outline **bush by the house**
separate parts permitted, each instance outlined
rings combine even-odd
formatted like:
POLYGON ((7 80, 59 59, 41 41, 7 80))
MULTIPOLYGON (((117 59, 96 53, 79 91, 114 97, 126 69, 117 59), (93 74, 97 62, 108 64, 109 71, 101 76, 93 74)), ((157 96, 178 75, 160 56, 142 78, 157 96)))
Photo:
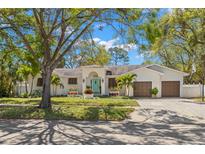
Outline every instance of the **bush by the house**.
POLYGON ((40 90, 36 90, 32 92, 34 93, 31 94, 31 97, 36 98, 37 97, 41 97, 42 95, 42 91, 40 90))
POLYGON ((159 91, 156 87, 151 90, 151 94, 155 96, 158 94, 159 91))
POLYGON ((93 94, 93 92, 91 88, 87 88, 84 90, 84 94, 93 94))
POLYGON ((22 93, 21 96, 23 98, 28 98, 29 94, 28 96, 28 93, 22 93))

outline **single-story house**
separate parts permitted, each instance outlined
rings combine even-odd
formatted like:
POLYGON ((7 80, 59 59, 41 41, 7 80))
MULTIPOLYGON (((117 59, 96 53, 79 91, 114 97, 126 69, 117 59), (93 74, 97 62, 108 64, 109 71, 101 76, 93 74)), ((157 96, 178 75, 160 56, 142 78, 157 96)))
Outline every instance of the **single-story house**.
MULTIPOLYGON (((58 86, 55 94, 60 95, 66 95, 70 89, 76 89, 81 95, 88 85, 90 86, 96 95, 109 95, 111 89, 113 89, 116 85, 115 78, 121 75, 128 73, 133 73, 137 75, 136 79, 134 82, 132 87, 130 87, 130 91, 129 95, 137 97, 150 97, 152 96, 150 92, 151 89, 156 87, 159 91, 156 97, 182 97, 183 91, 183 78, 188 75, 187 73, 170 68, 156 64, 151 64, 149 65, 136 65, 114 66, 102 66, 96 65, 82 66, 74 69, 70 69, 64 68, 54 70, 54 74, 56 74, 60 77, 62 86, 58 86)), ((35 77, 33 84, 33 90, 42 89, 42 79, 40 74, 35 77)), ((125 87, 119 91, 121 95, 125 95, 125 87)), ((31 79, 30 78, 28 84, 30 88, 31 83, 31 79)), ((53 95, 53 88, 51 88, 51 92, 53 95)))

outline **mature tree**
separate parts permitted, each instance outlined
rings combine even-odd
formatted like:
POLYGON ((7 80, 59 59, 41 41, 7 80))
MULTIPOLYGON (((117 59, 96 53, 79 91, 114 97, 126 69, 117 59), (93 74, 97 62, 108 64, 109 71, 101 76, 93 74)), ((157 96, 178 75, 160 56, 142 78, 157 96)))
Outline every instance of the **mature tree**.
POLYGON ((157 56, 162 63, 167 66, 184 71, 189 72, 190 76, 185 79, 185 83, 200 82, 204 85, 205 78, 204 77, 205 71, 202 67, 203 61, 201 57, 203 56, 205 44, 205 10, 203 9, 172 9, 171 13, 169 12, 162 16, 161 17, 157 16, 148 20, 143 26, 143 31, 141 36, 145 38, 146 41, 143 42, 141 46, 142 52, 143 50, 145 54, 148 51, 155 51, 150 54, 153 56, 157 56))
POLYGON ((73 50, 64 56, 65 60, 65 67, 68 68, 74 68, 79 67, 80 63, 81 57, 77 51, 75 50, 73 50))
POLYGON ((16 81, 18 77, 16 74, 17 68, 18 70, 19 63, 20 63, 18 58, 13 54, 15 52, 13 49, 13 53, 11 51, 6 48, 1 48, 0 46, 0 97, 4 96, 8 97, 9 96, 14 95, 15 90, 14 87, 15 87, 16 81))
POLYGON ((121 89, 124 85, 126 89, 126 95, 129 96, 130 86, 132 86, 133 83, 137 76, 136 74, 126 74, 122 75, 116 78, 117 84, 117 86, 121 89))
POLYGON ((96 45, 92 45, 88 43, 83 43, 83 45, 81 45, 79 51, 80 49, 79 58, 79 64, 80 66, 87 65, 105 65, 109 63, 110 59, 110 55, 106 50, 104 46, 96 45))
POLYGON ((143 13, 147 13, 141 9, 0 9, 0 31, 4 31, 12 40, 18 48, 23 48, 25 53, 31 54, 40 66, 43 80, 43 87, 42 100, 39 106, 41 108, 50 108, 51 106, 50 93, 51 75, 53 71, 59 64, 67 53, 71 52, 74 47, 89 33, 94 26, 94 23, 105 23, 113 28, 120 33, 116 33, 123 36, 129 31, 129 27, 133 24, 137 25, 139 22, 137 21, 143 13), (114 26, 113 22, 123 24, 123 26, 114 26))
POLYGON ((124 49, 119 47, 113 47, 115 48, 110 48, 109 51, 111 55, 111 61, 110 63, 115 65, 124 64, 128 64, 129 60, 128 53, 129 52, 124 49))
POLYGON ((0 16, 3 24, 8 27, 7 34, 11 36, 17 36, 22 40, 18 40, 25 45, 26 50, 34 56, 36 57, 36 53, 41 55, 41 57, 35 60, 41 64, 41 68, 43 81, 43 89, 42 100, 40 104, 40 108, 47 108, 51 107, 50 94, 51 75, 53 71, 58 65, 63 58, 66 53, 69 52, 74 45, 78 40, 95 21, 99 16, 103 13, 104 9, 34 9, 30 10, 24 9, 20 10, 12 9, 1 9, 0 16), (38 44, 35 45, 36 40, 38 44))

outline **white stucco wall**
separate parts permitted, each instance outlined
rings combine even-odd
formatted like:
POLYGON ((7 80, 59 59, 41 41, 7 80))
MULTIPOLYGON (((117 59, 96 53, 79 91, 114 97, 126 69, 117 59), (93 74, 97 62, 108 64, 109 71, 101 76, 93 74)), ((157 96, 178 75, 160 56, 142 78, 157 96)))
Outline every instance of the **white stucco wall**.
MULTIPOLYGON (((70 76, 68 77, 60 77, 61 81, 61 82, 64 86, 64 88, 60 87, 61 86, 55 87, 54 88, 51 84, 51 95, 54 95, 55 90, 56 91, 56 95, 67 95, 67 93, 69 90, 69 89, 73 88, 78 89, 79 94, 83 93, 82 92, 82 78, 81 76, 75 77, 77 76, 70 76), (77 78, 77 84, 68 84, 68 78, 77 78)), ((37 84, 37 83, 38 78, 41 78, 41 75, 39 74, 34 78, 33 85, 33 91, 38 90, 42 90, 42 87, 38 87, 37 84)), ((32 79, 30 76, 28 81, 29 87, 28 85, 29 93, 31 88, 32 79)))
MULTIPOLYGON (((180 72, 175 71, 168 69, 162 68, 162 72, 164 73, 160 73, 156 71, 146 68, 141 68, 131 72, 137 74, 136 82, 137 81, 151 81, 152 83, 152 88, 154 88, 156 87, 159 91, 157 95, 157 97, 161 97, 161 82, 164 81, 180 81, 180 97, 183 97, 183 76, 184 74, 180 72)), ((133 96, 133 89, 134 88, 130 87, 130 96, 133 96)))
POLYGON ((86 78, 87 79, 89 79, 89 77, 90 73, 95 72, 99 75, 97 76, 101 78, 101 93, 102 95, 106 95, 105 86, 105 77, 106 69, 102 67, 93 67, 95 68, 88 67, 84 67, 82 70, 82 80, 85 80, 85 82, 82 82, 82 91, 83 91, 87 88, 85 87, 91 83, 87 83, 90 81, 88 80, 88 82, 86 82, 86 78))
POLYGON ((67 77, 61 77, 61 81, 64 86, 64 90, 61 91, 64 91, 63 94, 68 94, 66 93, 70 90, 68 89, 77 89, 79 94, 82 94, 82 77, 80 76, 71 76, 67 77), (68 84, 68 78, 77 78, 77 84, 68 84))
MULTIPOLYGON (((201 97, 202 95, 202 85, 200 84, 194 84, 196 85, 192 84, 193 85, 188 84, 190 85, 183 85, 183 90, 182 97, 190 98, 197 97, 201 97)), ((205 92, 205 87, 204 90, 205 92)))
MULTIPOLYGON (((136 82, 137 81, 151 81, 152 83, 152 88, 156 87, 157 89, 158 87, 159 92, 156 97, 161 97, 161 81, 180 81, 180 96, 183 97, 187 97, 187 96, 192 94, 193 93, 189 91, 195 91, 193 90, 187 90, 188 88, 187 87, 183 88, 183 73, 164 68, 160 68, 165 73, 161 73, 157 71, 152 70, 148 68, 140 68, 133 71, 131 72, 137 74, 136 82)), ((115 76, 105 76, 106 72, 106 68, 100 67, 83 67, 82 70, 82 76, 73 76, 71 77, 76 77, 78 81, 77 80, 78 84, 76 85, 69 85, 68 82, 68 78, 71 78, 69 77, 60 77, 61 81, 64 86, 64 89, 57 87, 57 95, 67 94, 67 93, 70 88, 74 88, 78 89, 79 94, 82 94, 88 83, 86 83, 86 79, 88 79, 90 73, 92 72, 96 72, 101 79, 101 94, 104 95, 108 95, 109 93, 108 82, 108 78, 111 77, 117 77, 115 76), (84 80, 85 82, 82 81, 84 80)), ((42 90, 42 87, 37 87, 37 79, 42 77, 41 76, 40 74, 35 77, 33 84, 33 90, 42 90)), ((123 88, 120 92, 121 96, 125 94, 125 88, 123 88)), ((133 96, 133 89, 134 88, 130 87, 130 96, 133 96)), ((29 79, 29 85, 28 90, 30 91, 31 80, 31 76, 29 79)), ((51 93, 53 96, 53 88, 51 85, 51 93)))
POLYGON ((161 81, 180 81, 180 97, 183 97, 183 81, 184 75, 183 77, 184 74, 180 72, 174 71, 167 69, 163 69, 164 74, 165 75, 161 76, 161 81))
MULTIPOLYGON (((161 97, 161 88, 160 73, 157 72, 146 68, 142 68, 138 69, 134 71, 131 72, 137 74, 136 82, 137 81, 151 81, 152 83, 152 88, 156 87, 157 89, 158 87, 159 93, 158 92, 157 97, 161 97)), ((133 89, 134 88, 130 87, 130 96, 133 96, 133 89)))

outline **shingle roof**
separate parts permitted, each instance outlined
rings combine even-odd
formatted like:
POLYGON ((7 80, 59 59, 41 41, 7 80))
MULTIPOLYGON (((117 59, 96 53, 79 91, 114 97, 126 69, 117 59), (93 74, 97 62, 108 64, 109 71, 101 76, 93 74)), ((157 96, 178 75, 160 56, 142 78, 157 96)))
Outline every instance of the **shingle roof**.
MULTIPOLYGON (((62 77, 71 76, 80 76, 82 75, 82 71, 83 67, 98 68, 103 67, 108 70, 112 71, 112 75, 120 75, 134 70, 137 69, 145 67, 152 70, 156 71, 160 73, 164 73, 163 69, 167 68, 167 67, 155 64, 150 64, 152 65, 146 64, 142 65, 130 65, 114 66, 106 66, 92 65, 84 66, 73 69, 61 68, 62 69, 58 68, 60 69, 55 69, 54 72, 55 73, 62 77)), ((172 69, 172 70, 176 71, 178 70, 176 70, 172 69)), ((178 71, 178 72, 182 72, 180 71, 178 71)))
POLYGON ((113 76, 114 75, 118 75, 123 74, 127 72, 129 72, 136 69, 148 66, 149 65, 124 65, 120 66, 107 66, 108 68, 108 70, 112 71, 113 76))
MULTIPOLYGON (((73 69, 63 68, 59 68, 54 70, 54 74, 55 73, 60 76, 62 77, 65 76, 78 76, 82 75, 82 71, 83 67, 87 67, 96 68, 103 67, 103 66, 95 65, 89 65, 87 66, 82 66, 78 68, 73 69)), ((123 74, 130 71, 143 67, 145 67, 148 65, 123 65, 119 66, 104 66, 105 70, 106 69, 112 71, 112 75, 118 75, 123 74)))
POLYGON ((65 76, 80 76, 82 74, 82 70, 79 68, 73 69, 64 68, 60 69, 55 69, 54 72, 55 73, 60 76, 62 77, 65 76))

